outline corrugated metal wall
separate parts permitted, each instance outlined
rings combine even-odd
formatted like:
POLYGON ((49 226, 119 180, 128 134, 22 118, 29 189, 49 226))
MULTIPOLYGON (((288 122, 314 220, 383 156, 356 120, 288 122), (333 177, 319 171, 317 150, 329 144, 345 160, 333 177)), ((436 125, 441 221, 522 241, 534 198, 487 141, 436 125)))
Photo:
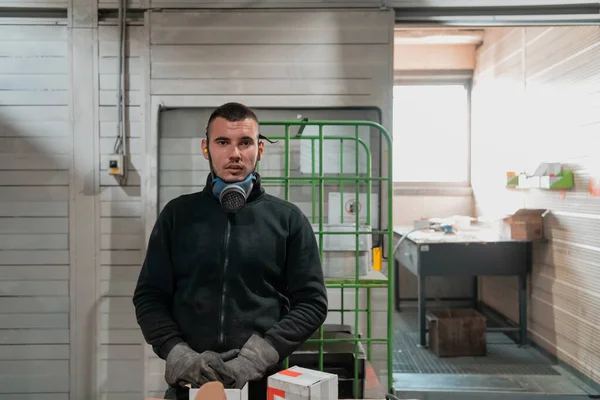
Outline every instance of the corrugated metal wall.
MULTIPOLYGON (((545 234, 549 242, 535 246, 533 271, 530 284, 530 333, 536 342, 594 379, 600 381, 600 348, 597 343, 600 320, 600 280, 597 275, 600 270, 600 199, 591 197, 588 191, 590 174, 597 174, 598 125, 600 121, 600 79, 600 27, 557 27, 500 29, 488 32, 484 46, 478 51, 478 66, 473 97, 473 185, 479 214, 510 212, 519 207, 551 209, 551 213, 545 220, 545 234), (538 164, 545 161, 563 163, 563 168, 574 169, 576 176, 575 189, 564 193, 535 189, 520 191, 503 189, 505 171, 534 171, 538 164)), ((516 281, 512 279, 481 279, 483 301, 517 321, 517 298, 516 281)))
POLYGON ((27 398, 52 396, 52 399, 69 399, 70 322, 69 272, 69 192, 72 155, 69 88, 69 55, 68 34, 65 21, 35 21, 35 23, 0 18, 0 398, 27 398))
MULTIPOLYGON (((202 158, 200 145, 208 116, 214 107, 233 99, 257 108, 260 119, 296 119, 296 113, 290 108, 339 107, 380 107, 385 121, 389 121, 391 104, 393 15, 389 12, 373 11, 274 12, 268 11, 236 12, 172 12, 152 13, 150 18, 151 56, 151 94, 170 106, 179 99, 188 98, 185 104, 195 104, 194 108, 165 111, 161 117, 158 141, 159 153, 159 209, 174 196, 203 188, 209 164, 202 158)), ((148 349, 149 364, 146 388, 151 395, 162 395, 166 387, 164 380, 164 363, 148 349)), ((373 336, 386 337, 387 291, 373 289, 373 336)), ((379 119, 375 110, 297 111, 312 119, 379 119)), ((267 175, 282 176, 283 145, 267 145, 261 168, 267 175)), ((387 382, 387 356, 385 346, 373 344, 374 367, 383 383, 387 382)), ((310 191, 293 189, 290 197, 310 216, 310 191)), ((292 170, 299 168, 302 153, 297 142, 292 147, 292 170)), ((374 159, 379 161, 378 134, 370 138, 374 159)), ((330 308, 341 308, 339 290, 330 296, 330 308)), ((354 304, 354 290, 344 294, 344 304, 354 304)), ((339 313, 331 313, 327 323, 341 323, 339 313)), ((345 313, 345 324, 353 325, 354 313, 345 313)), ((362 333, 366 335, 366 318, 360 317, 362 333)), ((282 194, 275 186, 266 191, 282 194)), ((262 132, 267 135, 276 130, 265 128, 262 132)), ((366 297, 363 292, 361 302, 366 308, 366 297)), ((372 173, 379 174, 379 167, 375 165, 372 173)))

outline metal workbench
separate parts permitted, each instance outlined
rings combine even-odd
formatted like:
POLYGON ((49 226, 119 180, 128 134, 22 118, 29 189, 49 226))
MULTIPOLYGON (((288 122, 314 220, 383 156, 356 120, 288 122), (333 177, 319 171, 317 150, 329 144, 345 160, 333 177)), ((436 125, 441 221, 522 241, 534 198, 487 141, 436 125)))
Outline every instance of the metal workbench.
MULTIPOLYGON (((502 238, 492 232, 473 229, 455 234, 421 231, 410 233, 401 243, 394 255, 395 276, 400 277, 399 270, 401 265, 416 276, 418 281, 418 318, 420 346, 426 347, 426 303, 425 282, 427 277, 436 276, 461 277, 473 277, 474 293, 474 305, 478 304, 477 276, 517 276, 519 281, 519 327, 494 328, 494 331, 519 331, 520 345, 527 345, 527 277, 532 267, 532 242, 502 238)), ((409 232, 410 228, 399 227, 394 229, 395 235, 399 238, 409 232)), ((395 297, 399 299, 399 284, 396 283, 395 297)))

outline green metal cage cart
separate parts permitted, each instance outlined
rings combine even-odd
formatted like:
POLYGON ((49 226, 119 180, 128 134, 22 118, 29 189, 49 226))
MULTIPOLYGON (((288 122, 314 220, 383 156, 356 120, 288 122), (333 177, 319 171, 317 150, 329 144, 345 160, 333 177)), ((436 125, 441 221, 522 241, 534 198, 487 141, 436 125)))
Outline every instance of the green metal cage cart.
POLYGON ((330 303, 329 315, 334 314, 342 327, 350 314, 353 321, 353 332, 340 332, 332 335, 323 325, 307 343, 314 351, 319 371, 326 370, 327 347, 343 344, 351 349, 353 366, 352 393, 354 399, 361 394, 359 377, 361 354, 371 363, 373 355, 373 346, 385 346, 387 377, 386 390, 392 389, 392 365, 393 267, 388 267, 386 276, 381 271, 382 259, 393 260, 393 213, 392 146, 391 136, 382 125, 369 121, 316 121, 296 120, 292 121, 262 121, 259 126, 270 131, 268 138, 281 143, 278 154, 284 165, 271 171, 263 170, 263 161, 258 167, 265 189, 274 188, 282 198, 295 203, 292 193, 296 191, 311 199, 303 202, 304 209, 312 223, 319 246, 330 298, 339 291, 339 307, 332 308, 330 303), (386 335, 374 336, 373 317, 373 290, 384 290, 387 294, 387 303, 384 307, 386 335), (372 176, 373 161, 370 147, 364 137, 365 130, 381 144, 379 151, 382 155, 385 146, 387 172, 380 171, 380 176, 372 176), (372 219, 372 198, 374 189, 386 188, 386 197, 378 199, 386 218, 372 219), (354 297, 351 305, 345 299, 348 291, 354 297), (303 150, 300 159, 291 160, 292 156, 297 157, 299 147, 303 150), (290 167, 296 165, 301 161, 305 167, 301 170, 290 167), (360 325, 366 325, 365 332, 359 330, 360 325))

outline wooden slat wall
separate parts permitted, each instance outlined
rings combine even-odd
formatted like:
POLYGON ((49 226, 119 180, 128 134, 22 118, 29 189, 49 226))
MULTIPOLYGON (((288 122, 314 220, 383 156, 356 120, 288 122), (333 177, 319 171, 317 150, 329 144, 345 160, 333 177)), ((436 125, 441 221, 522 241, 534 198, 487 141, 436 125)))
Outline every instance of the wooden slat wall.
MULTIPOLYGON (((200 143, 211 108, 227 101, 239 101, 262 109, 288 107, 309 108, 322 105, 334 107, 357 106, 383 107, 385 119, 391 99, 392 55, 392 20, 389 13, 368 11, 308 12, 256 12, 154 12, 150 17, 151 63, 151 94, 168 100, 173 97, 192 96, 210 105, 203 109, 173 110, 166 111, 160 121, 159 154, 159 208, 180 194, 199 190, 204 186, 209 164, 202 158, 200 143)), ((149 350, 149 365, 146 379, 149 395, 160 396, 164 393, 164 363, 149 350)), ((266 176, 280 176, 283 165, 282 142, 275 145, 267 144, 264 161, 261 165, 261 173, 266 176)), ((387 292, 373 291, 374 335, 386 337, 387 292)), ((386 347, 373 345, 375 368, 382 380, 387 379, 386 347)), ((309 216, 311 212, 310 194, 295 187, 291 197, 309 216)), ((312 119, 333 119, 350 111, 335 111, 333 116, 315 109, 308 117, 312 119)), ((331 308, 339 308, 340 294, 337 290, 331 297, 331 308)), ((271 111, 258 110, 262 119, 279 119, 271 111)), ((354 291, 344 294, 344 304, 354 304, 354 291)), ((341 323, 340 313, 332 313, 327 322, 341 323)), ((343 321, 354 326, 354 313, 346 313, 343 321)), ((292 158, 297 165, 300 155, 298 142, 292 158)), ((366 334, 366 318, 360 317, 361 330, 366 334)), ((269 187, 268 192, 283 194, 277 187, 269 187)), ((366 307, 365 293, 360 296, 361 306, 366 307)), ((376 148, 374 157, 380 157, 376 148)), ((295 119, 295 115, 283 119, 295 119)), ((269 134, 269 128, 262 133, 269 134)))
POLYGON ((0 399, 21 399, 48 398, 65 400, 69 398, 69 365, 70 353, 69 320, 69 180, 71 161, 71 126, 69 120, 69 65, 67 28, 58 20, 49 25, 28 26, 16 24, 14 20, 0 19, 0 399))
MULTIPOLYGON (((475 197, 480 213, 509 212, 518 207, 547 208, 552 212, 545 220, 544 230, 549 243, 536 245, 531 285, 529 317, 530 333, 535 341, 596 381, 600 381, 600 349, 596 340, 600 326, 597 316, 600 309, 599 280, 600 262, 600 231, 597 221, 600 217, 600 199, 591 197, 588 190, 589 176, 598 174, 597 158, 598 128, 600 121, 600 105, 597 95, 600 89, 600 32, 597 27, 559 27, 553 28, 525 28, 503 29, 490 32, 478 54, 478 66, 474 94, 474 154, 473 173, 475 197), (532 190, 517 192, 503 189, 504 172, 513 170, 533 172, 539 162, 557 161, 576 173, 576 188, 563 194, 554 191, 532 190)), ((482 279, 482 294, 485 301, 511 318, 517 320, 517 293, 515 279, 482 279)))
POLYGON ((128 119, 126 125, 131 155, 129 162, 130 171, 127 185, 121 187, 118 181, 108 174, 107 156, 114 152, 118 117, 116 103, 118 76, 118 27, 114 25, 102 25, 98 27, 99 61, 98 77, 99 83, 99 112, 100 192, 99 196, 100 240, 98 287, 100 299, 98 337, 98 394, 101 399, 122 400, 144 398, 143 389, 144 351, 141 332, 137 324, 131 299, 143 259, 144 233, 142 218, 141 179, 143 155, 145 151, 142 143, 144 92, 143 71, 144 39, 147 35, 143 26, 128 26, 127 67, 128 74, 127 97, 127 111, 128 119))

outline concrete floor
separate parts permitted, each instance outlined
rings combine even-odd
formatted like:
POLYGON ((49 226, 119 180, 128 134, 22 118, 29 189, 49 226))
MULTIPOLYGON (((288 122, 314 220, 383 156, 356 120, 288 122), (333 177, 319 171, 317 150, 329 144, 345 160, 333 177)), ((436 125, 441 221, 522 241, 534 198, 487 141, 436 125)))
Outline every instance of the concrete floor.
POLYGON ((554 364, 541 353, 532 347, 520 348, 507 335, 497 332, 487 333, 487 356, 483 357, 439 358, 427 349, 418 347, 417 313, 415 308, 403 308, 402 312, 395 314, 394 329, 394 358, 393 362, 394 388, 398 397, 403 398, 435 400, 440 399, 483 399, 489 400, 502 399, 519 399, 544 398, 572 400, 589 398, 586 386, 562 368, 554 364))

